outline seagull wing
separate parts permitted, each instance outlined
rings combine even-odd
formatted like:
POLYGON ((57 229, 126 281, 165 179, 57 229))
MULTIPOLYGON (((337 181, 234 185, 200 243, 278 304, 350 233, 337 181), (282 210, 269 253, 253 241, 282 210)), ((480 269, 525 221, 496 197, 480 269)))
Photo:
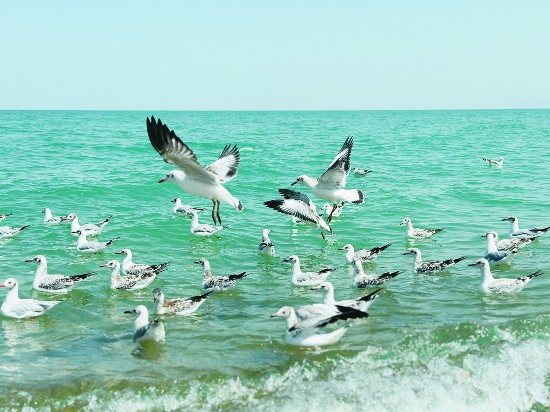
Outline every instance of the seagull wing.
POLYGON ((294 216, 301 220, 309 222, 315 225, 319 225, 319 220, 320 218, 318 214, 310 208, 307 204, 300 200, 290 199, 277 199, 264 202, 264 204, 268 207, 278 211, 278 212, 294 216))
POLYGON ((350 161, 352 149, 354 141, 352 136, 349 136, 344 143, 338 154, 323 175, 319 178, 318 183, 320 185, 324 188, 341 188, 345 187, 347 177, 350 171, 350 161))
POLYGON ((210 165, 205 168, 205 170, 214 173, 218 178, 221 183, 226 183, 233 179, 237 175, 238 171, 238 167, 240 160, 240 154, 238 149, 236 145, 231 146, 230 144, 227 144, 223 150, 219 158, 214 162, 210 165))
POLYGON ((313 210, 317 212, 316 206, 315 205, 312 201, 306 194, 290 189, 278 189, 279 192, 282 197, 286 199, 291 199, 298 200, 303 202, 307 205, 313 210))

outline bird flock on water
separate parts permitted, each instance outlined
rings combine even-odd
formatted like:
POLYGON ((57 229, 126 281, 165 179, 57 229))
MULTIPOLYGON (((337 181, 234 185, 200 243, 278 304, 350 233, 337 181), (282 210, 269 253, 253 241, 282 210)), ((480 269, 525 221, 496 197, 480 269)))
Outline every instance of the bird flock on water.
MULTIPOLYGON (((392 244, 357 250, 351 244, 347 244, 337 250, 344 252, 344 264, 353 266, 353 285, 358 288, 377 288, 360 298, 336 300, 333 284, 326 279, 339 267, 324 268, 314 271, 302 271, 299 255, 292 255, 281 260, 292 265, 292 284, 297 287, 306 287, 324 292, 322 303, 291 307, 284 306, 270 316, 286 318, 286 342, 291 345, 313 347, 328 345, 338 342, 346 332, 352 320, 369 317, 368 310, 385 285, 403 272, 393 271, 378 274, 365 272, 364 263, 373 261, 392 244), (326 326, 340 324, 332 330, 326 326)), ((211 216, 213 224, 199 223, 199 216, 205 209, 183 204, 180 197, 173 198, 173 212, 190 218, 190 234, 199 237, 216 236, 229 226, 222 224, 220 209, 222 203, 229 205, 241 213, 244 205, 223 186, 237 176, 240 159, 239 148, 235 145, 227 144, 216 161, 206 166, 201 165, 191 148, 163 123, 152 116, 146 120, 147 133, 151 144, 165 162, 177 167, 158 182, 171 182, 190 195, 211 199, 212 205, 211 216)), ((358 189, 346 189, 346 182, 351 170, 351 157, 354 141, 353 136, 348 136, 336 156, 322 175, 316 179, 305 174, 300 174, 290 186, 303 185, 314 197, 326 202, 319 213, 315 204, 307 194, 288 188, 277 188, 280 197, 263 202, 265 206, 277 212, 291 216, 293 222, 317 226, 323 239, 333 233, 330 222, 341 215, 345 204, 364 204, 364 193, 358 189)), ((509 238, 500 240, 497 232, 489 231, 481 236, 486 238, 485 256, 467 265, 479 268, 481 275, 481 290, 486 293, 517 293, 532 279, 543 273, 539 270, 527 276, 512 278, 494 278, 491 266, 508 265, 519 250, 549 231, 550 227, 521 229, 516 215, 501 220, 510 222, 509 238)), ((196 296, 166 298, 159 287, 152 290, 153 309, 158 316, 174 315, 185 316, 193 314, 211 295, 233 288, 250 274, 246 272, 224 276, 214 276, 208 258, 202 258, 195 262, 203 271, 202 289, 204 293, 196 296)), ((147 288, 171 263, 150 264, 134 263, 132 249, 126 248, 113 253, 123 256, 122 264, 115 258, 99 266, 111 271, 110 288, 116 290, 138 290, 147 288)), ((80 224, 77 213, 70 213, 64 216, 54 216, 49 208, 44 208, 44 225, 49 226, 70 224, 70 234, 78 238, 76 250, 82 254, 101 253, 114 244, 118 237, 103 242, 96 239, 111 220, 111 216, 96 224, 80 224)), ((0 287, 9 289, 0 310, 2 315, 13 318, 29 318, 42 315, 62 302, 58 300, 19 299, 18 284, 16 278, 7 278, 0 287)), ((49 273, 47 258, 39 254, 24 261, 37 264, 33 287, 36 291, 59 294, 67 293, 79 283, 90 279, 96 272, 69 276, 49 273)), ((161 341, 165 339, 165 318, 158 317, 150 321, 148 308, 143 304, 124 312, 135 316, 133 342, 161 341)), ((431 274, 451 271, 453 266, 465 260, 465 256, 436 261, 423 261, 421 249, 414 247, 402 254, 413 256, 413 272, 431 274)), ((416 229, 409 217, 404 217, 400 225, 406 226, 406 237, 412 239, 429 239, 444 229, 416 229)), ((266 228, 262 233, 258 254, 276 257, 275 245, 270 238, 271 230, 266 228)), ((0 226, 0 238, 10 238, 18 235, 30 226, 19 227, 0 226)), ((364 176, 372 171, 353 167, 354 176, 364 176)), ((483 158, 490 165, 503 167, 503 157, 497 161, 483 158)), ((0 214, 0 222, 13 214, 0 214)))

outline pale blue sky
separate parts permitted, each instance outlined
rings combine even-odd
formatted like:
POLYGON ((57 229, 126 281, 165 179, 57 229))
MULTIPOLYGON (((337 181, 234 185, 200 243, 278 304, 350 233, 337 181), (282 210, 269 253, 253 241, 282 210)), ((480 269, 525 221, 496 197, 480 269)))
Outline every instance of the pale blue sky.
POLYGON ((221 1, 2 1, 0 16, 1 89, 0 109, 259 110, 522 108, 550 108, 550 0, 497 1, 221 1))

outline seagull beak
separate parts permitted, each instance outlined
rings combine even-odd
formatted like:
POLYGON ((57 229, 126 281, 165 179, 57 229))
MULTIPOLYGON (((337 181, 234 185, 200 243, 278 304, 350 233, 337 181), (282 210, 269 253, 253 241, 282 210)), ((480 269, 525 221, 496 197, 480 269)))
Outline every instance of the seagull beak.
POLYGON ((201 264, 201 261, 195 261, 194 264, 201 264))
POLYGON ((60 219, 63 221, 69 220, 68 216, 64 216, 60 219))
POLYGON ((477 265, 474 263, 470 263, 472 264, 469 264, 467 265, 472 267, 477 265))
POLYGON ((409 255, 410 253, 411 252, 407 252, 403 253, 403 255, 409 255))
MULTIPOLYGON (((276 313, 274 314, 273 314, 269 317, 272 318, 280 316, 276 313)), ((2 286, 4 286, 3 284, 2 286)))
POLYGON ((294 181, 292 184, 291 182, 291 186, 293 186, 297 184, 298 182, 298 180, 294 181))
POLYGON ((338 248, 339 251, 346 250, 343 248, 338 248))
POLYGON ((403 225, 405 223, 401 222, 400 225, 403 225))
POLYGON ((162 183, 166 181, 166 178, 163 178, 159 180, 158 183, 162 183))
POLYGON ((32 262, 35 260, 33 259, 26 259, 25 262, 32 262))
POLYGON ((0 284, 0 288, 5 287, 7 286, 4 284, 0 284))
POLYGON ((317 287, 313 287, 309 290, 318 290, 322 289, 318 286, 317 287))
POLYGON ((123 254, 123 252, 121 251, 117 251, 119 252, 114 252, 114 254, 123 254))
POLYGON ((487 237, 487 234, 484 234, 479 237, 487 237))
POLYGON ((284 262, 289 263, 292 261, 290 259, 286 258, 281 260, 284 262))
POLYGON ((124 311, 125 314, 131 314, 135 313, 135 310, 127 310, 129 311, 124 311))
POLYGON ((105 264, 103 264, 98 267, 107 267, 107 265, 105 264))
POLYGON ((508 221, 511 219, 509 218, 503 218, 505 219, 501 219, 501 221, 508 221))

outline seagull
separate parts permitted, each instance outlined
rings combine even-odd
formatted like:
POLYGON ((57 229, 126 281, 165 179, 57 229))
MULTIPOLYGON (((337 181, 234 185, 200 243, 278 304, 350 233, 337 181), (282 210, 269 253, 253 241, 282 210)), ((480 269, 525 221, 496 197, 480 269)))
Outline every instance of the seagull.
POLYGON ((76 213, 71 213, 62 219, 71 221, 71 231, 74 236, 77 232, 77 230, 81 229, 85 231, 88 236, 96 236, 100 234, 102 230, 109 222, 114 216, 111 216, 101 222, 97 224, 90 224, 80 225, 78 217, 76 213))
POLYGON ((401 271, 387 272, 380 275, 367 274, 365 273, 362 265, 361 260, 354 260, 354 285, 358 288, 365 288, 371 286, 378 286, 383 285, 398 275, 402 273, 401 271))
POLYGON ((198 212, 206 210, 203 208, 196 208, 190 205, 183 205, 180 198, 176 196, 171 202, 176 204, 173 207, 173 213, 187 215, 185 216, 190 216, 188 212, 194 211, 198 213, 198 212))
POLYGON ((504 221, 509 221, 511 224, 510 228, 509 233, 510 238, 527 238, 532 239, 536 238, 540 236, 544 233, 550 230, 550 226, 543 228, 521 229, 519 227, 519 219, 515 216, 511 216, 501 220, 504 221))
POLYGON ((361 169, 357 167, 354 167, 354 174, 357 175, 362 176, 372 172, 371 170, 365 169, 361 169))
POLYGON ((503 162, 504 158, 502 157, 500 157, 498 161, 497 161, 487 158, 484 157, 483 160, 484 161, 491 165, 496 165, 494 166, 502 167, 503 166, 503 162))
POLYGON ((351 307, 355 309, 359 310, 366 313, 368 309, 372 304, 375 298, 379 296, 377 293, 382 290, 381 288, 369 294, 357 299, 351 299, 339 301, 335 301, 334 296, 334 290, 333 286, 331 282, 326 281, 322 283, 317 286, 312 288, 312 290, 319 290, 321 289, 325 291, 324 304, 329 304, 341 306, 351 307))
POLYGON ((301 220, 301 221, 315 225, 321 229, 321 236, 325 239, 324 230, 332 234, 332 230, 324 220, 319 215, 314 204, 308 196, 300 192, 288 189, 278 189, 279 192, 284 199, 271 200, 264 202, 264 205, 281 213, 290 215, 301 220))
POLYGON ((284 262, 293 264, 293 268, 292 283, 296 286, 316 286, 324 281, 329 276, 331 272, 338 268, 324 268, 317 272, 302 272, 300 266, 300 258, 296 255, 292 255, 288 258, 282 260, 284 262))
POLYGON ((228 227, 227 225, 219 226, 215 226, 207 224, 200 224, 198 220, 198 215, 196 211, 191 211, 187 213, 192 218, 190 226, 190 233, 195 236, 202 237, 209 237, 217 234, 222 230, 228 227))
POLYGON ((156 305, 156 312, 158 315, 169 314, 173 314, 183 316, 191 315, 193 313, 203 304, 209 295, 214 291, 210 291, 204 294, 187 298, 183 298, 165 299, 163 292, 160 288, 155 288, 153 291, 153 298, 156 305))
POLYGON ((428 238, 444 229, 415 229, 412 224, 411 219, 406 216, 400 224, 401 225, 407 224, 407 236, 410 238, 418 238, 416 239, 428 238))
POLYGON ((0 311, 4 316, 14 318, 26 318, 40 316, 62 301, 40 301, 32 299, 20 299, 18 295, 18 282, 13 278, 9 278, 5 280, 3 284, 0 284, 0 288, 7 287, 9 290, 3 303, 0 309, 0 311))
POLYGON ((479 267, 482 276, 481 289, 483 292, 490 293, 509 293, 518 292, 523 289, 524 286, 534 278, 543 274, 543 272, 539 270, 530 275, 514 279, 510 278, 503 278, 495 279, 491 272, 489 263, 486 258, 481 258, 470 264, 467 266, 479 267))
POLYGON ((9 238, 13 237, 17 235, 24 230, 30 226, 26 225, 21 227, 17 228, 6 226, 0 226, 0 238, 9 238))
POLYGON ((506 238, 499 241, 499 236, 496 231, 489 232, 493 234, 497 249, 500 251, 505 250, 513 251, 522 248, 533 241, 529 238, 506 238))
POLYGON ((241 212, 243 208, 242 203, 230 194, 222 185, 230 181, 237 175, 240 156, 237 146, 228 144, 224 148, 219 158, 212 164, 203 168, 199 163, 194 153, 177 135, 158 119, 158 122, 152 115, 150 121, 147 117, 147 132, 152 145, 166 163, 172 164, 182 170, 171 170, 159 183, 166 181, 172 182, 189 194, 211 199, 213 204, 212 215, 213 222, 221 224, 221 219, 219 211, 221 201, 234 207, 237 211, 241 212))
POLYGON ((305 347, 315 347, 331 345, 339 341, 346 332, 348 326, 337 329, 329 333, 324 334, 318 333, 324 327, 339 320, 357 319, 368 317, 367 313, 351 308, 352 307, 320 304, 315 304, 306 306, 296 307, 285 306, 270 317, 282 317, 286 318, 287 327, 285 340, 287 344, 305 347))
POLYGON ((76 233, 79 237, 78 238, 76 249, 82 253, 96 253, 101 252, 114 243, 119 237, 112 239, 107 242, 95 241, 88 241, 86 237, 87 235, 87 231, 81 229, 77 229, 76 233))
POLYGON ((120 271, 120 263, 116 260, 112 260, 99 266, 112 269, 111 272, 110 287, 114 290, 138 290, 147 287, 156 277, 161 272, 155 271, 150 271, 135 275, 131 275, 121 276, 120 271))
POLYGON ((332 210, 332 218, 336 218, 340 216, 343 210, 344 205, 343 201, 342 203, 338 204, 333 208, 329 203, 325 203, 322 208, 321 210, 323 211, 323 216, 329 216, 332 210))
POLYGON ((53 216, 52 213, 50 209, 46 207, 43 211, 44 215, 45 213, 44 220, 44 224, 47 225, 57 225, 63 222, 66 216, 53 216))
POLYGON ((136 314, 137 316, 134 325, 133 342, 141 343, 147 341, 163 341, 165 338, 165 330, 164 325, 158 318, 150 322, 148 319, 148 309, 143 305, 139 305, 133 310, 123 312, 129 314, 136 314))
MULTIPOLYGON (((364 203, 364 197, 362 191, 357 189, 345 190, 346 180, 350 171, 350 159, 354 141, 352 136, 349 136, 344 143, 339 152, 325 172, 317 180, 306 175, 300 175, 290 186, 300 183, 306 185, 313 195, 319 198, 333 203, 333 212, 336 208, 338 203, 345 202, 356 204, 364 203)), ((327 217, 327 222, 331 222, 332 213, 327 217)))
POLYGON ((1 214, 0 215, 0 222, 7 218, 8 217, 12 215, 12 212, 7 212, 9 213, 1 214))
POLYGON ((418 273, 433 273, 438 272, 445 271, 451 266, 467 258, 464 256, 458 258, 445 260, 446 261, 439 261, 423 262, 421 253, 418 248, 413 248, 408 251, 403 255, 414 255, 415 259, 413 267, 413 270, 418 273))
POLYGON ((498 250, 496 245, 495 238, 493 232, 489 232, 481 237, 487 237, 486 250, 486 255, 483 257, 492 265, 510 264, 510 262, 514 256, 515 253, 517 253, 517 249, 511 250, 498 250))
POLYGON ((387 249, 392 244, 387 244, 383 246, 373 248, 369 250, 363 249, 359 250, 355 253, 354 247, 350 244, 346 244, 341 248, 337 249, 346 251, 346 255, 345 255, 347 263, 352 263, 356 260, 360 260, 364 262, 371 261, 375 260, 379 253, 387 249))
POLYGON ((47 260, 45 256, 41 255, 37 255, 30 259, 25 260, 25 262, 32 262, 38 264, 33 283, 33 288, 36 290, 45 292, 66 293, 72 289, 75 284, 86 279, 91 276, 95 275, 96 273, 92 272, 79 275, 69 276, 54 274, 55 275, 48 274, 47 267, 47 260))
POLYGON ((170 262, 152 265, 142 264, 137 264, 133 263, 132 258, 132 253, 130 249, 126 248, 118 252, 113 252, 116 254, 121 254, 125 256, 122 263, 122 272, 126 275, 141 275, 152 272, 156 274, 163 272, 170 264, 170 262))
POLYGON ((269 237, 269 233, 273 230, 269 229, 263 229, 262 236, 262 241, 259 245, 258 248, 258 252, 263 255, 272 256, 276 255, 275 254, 275 247, 270 238, 269 237))
POLYGON ((239 274, 224 276, 213 276, 210 269, 210 262, 205 258, 203 258, 198 261, 193 262, 196 264, 200 264, 204 270, 202 285, 201 286, 203 290, 210 291, 219 291, 226 290, 237 284, 237 282, 247 276, 246 271, 239 274))

